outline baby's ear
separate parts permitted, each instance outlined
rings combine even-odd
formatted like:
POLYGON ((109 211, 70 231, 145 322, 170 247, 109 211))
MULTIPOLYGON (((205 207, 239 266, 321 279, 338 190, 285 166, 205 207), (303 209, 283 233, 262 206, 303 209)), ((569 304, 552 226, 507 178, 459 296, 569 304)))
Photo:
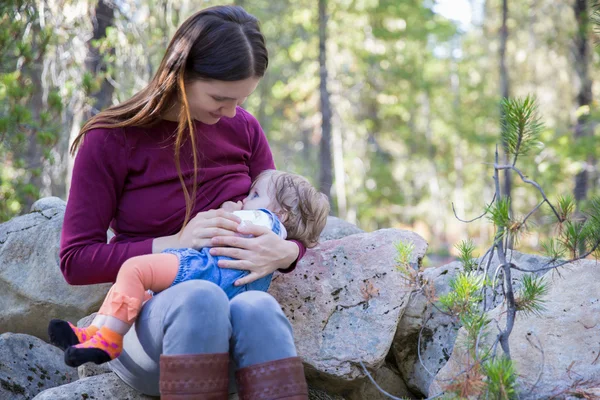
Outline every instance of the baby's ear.
POLYGON ((285 223, 287 221, 288 217, 288 213, 284 211, 278 211, 276 214, 282 223, 285 223))

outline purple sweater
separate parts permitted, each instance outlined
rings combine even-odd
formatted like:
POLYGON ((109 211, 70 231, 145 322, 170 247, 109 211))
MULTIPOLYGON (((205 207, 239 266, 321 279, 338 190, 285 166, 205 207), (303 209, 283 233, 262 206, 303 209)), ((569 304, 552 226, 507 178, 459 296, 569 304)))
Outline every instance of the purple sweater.
MULTIPOLYGON (((74 285, 96 284, 115 281, 119 269, 125 260, 135 256, 152 253, 152 242, 154 238, 178 233, 183 223, 185 212, 185 200, 174 161, 173 138, 178 123, 164 120, 150 128, 131 127, 120 129, 95 129, 88 132, 78 152, 73 169, 71 187, 66 209, 60 248, 60 268, 67 282, 74 285), (106 242, 106 233, 109 227, 117 234, 108 245, 106 242)), ((274 168, 274 161, 265 135, 256 119, 239 106, 235 118, 222 118, 215 126, 196 122, 196 135, 199 158, 198 185, 195 207, 191 215, 218 207, 224 202, 242 200, 247 194, 254 178, 264 170, 274 168)), ((189 139, 181 150, 182 173, 189 188, 193 178, 193 159, 189 139)), ((298 259, 303 258, 306 248, 296 240, 300 250, 298 259)))

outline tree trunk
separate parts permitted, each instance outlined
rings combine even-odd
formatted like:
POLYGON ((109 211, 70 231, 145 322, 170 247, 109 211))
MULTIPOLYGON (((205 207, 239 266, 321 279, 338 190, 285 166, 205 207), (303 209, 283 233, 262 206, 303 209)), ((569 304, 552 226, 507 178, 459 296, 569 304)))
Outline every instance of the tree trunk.
MULTIPOLYGON (((110 0, 99 0, 93 15, 91 16, 94 28, 92 38, 88 43, 88 54, 85 62, 87 71, 94 76, 98 74, 105 74, 108 69, 98 49, 93 43, 98 40, 106 38, 106 29, 114 25, 114 9, 110 0)), ((114 88, 104 75, 99 91, 91 95, 94 101, 90 117, 111 105, 114 88)), ((109 52, 114 55, 114 49, 110 49, 109 52)))
MULTIPOLYGON (((577 96, 577 106, 580 111, 574 133, 575 143, 579 142, 581 138, 585 138, 590 135, 589 116, 589 112, 585 112, 581 107, 589 107, 592 101, 592 81, 589 73, 590 49, 588 37, 589 31, 589 8, 587 0, 575 0, 573 7, 577 24, 576 37, 575 35, 574 46, 575 69, 580 82, 579 92, 577 96)), ((594 164, 593 158, 590 154, 584 162, 583 170, 576 175, 575 180, 574 197, 578 204, 587 197, 589 176, 588 171, 589 166, 594 164)))
MULTIPOLYGON (((509 79, 506 64, 506 48, 508 36, 507 20, 508 14, 508 7, 507 0, 502 0, 502 24, 500 32, 500 85, 502 98, 508 98, 510 94, 509 89, 509 79)), ((511 196, 511 179, 509 171, 505 170, 504 191, 504 196, 511 196)), ((505 152, 505 161, 508 162, 507 146, 504 142, 503 145, 505 152)))
POLYGON ((331 198, 332 176, 331 134, 332 129, 331 124, 332 115, 328 90, 327 89, 327 75, 328 77, 326 62, 326 43, 327 39, 326 32, 327 23, 326 6, 326 0, 319 0, 318 6, 319 8, 319 53, 320 75, 320 92, 322 123, 322 134, 320 146, 320 167, 319 190, 331 198))
MULTIPOLYGON (((111 105, 114 87, 104 75, 99 91, 91 94, 91 106, 85 106, 86 101, 85 94, 81 94, 79 99, 75 103, 75 111, 69 116, 70 122, 70 131, 68 144, 65 148, 65 159, 68 160, 66 175, 66 196, 69 192, 73 162, 74 161, 69 152, 70 145, 79 133, 81 125, 92 116, 111 105)), ((106 29, 114 25, 115 11, 112 4, 109 0, 99 0, 93 12, 90 12, 90 18, 93 24, 93 34, 91 39, 87 43, 88 53, 85 60, 86 71, 95 76, 100 73, 105 73, 107 68, 105 63, 98 49, 93 43, 93 41, 106 38, 106 29)), ((114 49, 110 49, 109 52, 114 53, 114 49)))
MULTIPOLYGON (((38 142, 37 137, 37 129, 30 130, 27 147, 25 154, 25 160, 30 172, 29 183, 41 192, 43 188, 42 174, 44 166, 43 159, 43 152, 41 146, 38 142)), ((31 110, 32 120, 39 121, 41 112, 46 108, 44 104, 42 85, 42 61, 43 55, 40 55, 40 62, 27 67, 24 71, 31 78, 32 86, 37 89, 32 91, 32 96, 28 103, 28 108, 31 110)), ((38 199, 28 195, 24 199, 23 212, 29 212, 32 204, 38 199)))
MULTIPOLYGON (((38 20, 31 24, 31 39, 33 54, 35 54, 36 59, 24 65, 22 71, 21 82, 24 86, 27 79, 29 77, 33 89, 30 97, 27 101, 27 107, 31 112, 31 121, 40 122, 40 115, 46 108, 43 96, 42 67, 46 49, 42 46, 40 38, 41 27, 38 20)), ((22 156, 24 160, 28 174, 26 182, 37 189, 36 193, 28 193, 23 199, 22 212, 28 213, 33 203, 38 200, 39 194, 43 188, 42 174, 43 170, 43 150, 38 142, 38 128, 27 128, 27 141, 23 150, 22 156)), ((41 9, 40 13, 45 12, 41 9)))

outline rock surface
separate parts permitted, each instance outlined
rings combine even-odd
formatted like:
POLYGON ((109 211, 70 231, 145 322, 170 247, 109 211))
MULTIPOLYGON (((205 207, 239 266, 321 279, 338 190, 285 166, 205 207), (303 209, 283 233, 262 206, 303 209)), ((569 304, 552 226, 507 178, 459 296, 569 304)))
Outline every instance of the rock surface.
POLYGON ((63 359, 63 352, 35 337, 23 334, 5 333, 0 336, 0 400, 18 400, 29 399, 47 388, 58 386, 75 381, 78 377, 75 369, 65 366, 63 359))
POLYGON ((30 334, 47 340, 47 324, 52 317, 75 321, 97 309, 111 285, 71 286, 66 283, 59 269, 59 244, 64 214, 64 206, 60 207, 56 198, 49 198, 48 202, 42 199, 35 203, 33 207, 36 211, 13 219, 0 225, 0 311, 0 333, 15 332, 30 334))
MULTIPOLYGON (((599 265, 594 261, 585 260, 561 268, 560 273, 552 272, 546 275, 546 280, 549 285, 549 292, 545 297, 545 311, 539 316, 518 314, 509 342, 512 357, 519 377, 518 381, 522 399, 561 398, 580 392, 591 391, 600 386, 600 282, 599 265)), ((429 390, 429 395, 433 396, 441 392, 446 381, 461 372, 464 353, 458 344, 464 337, 464 329, 460 329, 455 350, 446 366, 440 370, 429 390)), ((500 315, 500 327, 505 325, 503 305, 490 312, 491 317, 500 315)), ((495 328, 488 337, 488 341, 494 339, 497 332, 495 328)))
MULTIPOLYGON (((454 318, 441 312, 429 304, 426 295, 421 291, 415 291, 412 295, 408 306, 401 320, 395 336, 392 351, 401 375, 404 379, 408 388, 415 393, 419 393, 425 397, 435 374, 445 365, 453 351, 454 344, 460 325, 454 318), (421 362, 418 355, 419 341, 421 335, 420 344, 421 362)), ((436 268, 425 269, 421 274, 422 278, 430 283, 435 289, 435 295, 440 296, 448 293, 450 289, 447 283, 463 269, 462 264, 457 261, 447 265, 436 268)))
MULTIPOLYGON (((442 312, 437 308, 430 305, 423 291, 416 291, 411 296, 410 303, 400 322, 392 349, 400 372, 410 390, 415 393, 427 397, 429 386, 440 369, 445 365, 453 351, 460 324, 456 319, 442 312), (418 356, 418 348, 419 334, 421 338, 421 362, 418 356)), ((426 269, 420 273, 421 280, 429 282, 433 287, 436 298, 446 294, 450 291, 450 281, 456 277, 458 273, 464 271, 461 262, 453 262, 439 267, 426 269)), ((508 259, 521 267, 531 270, 541 268, 549 259, 515 251, 507 251, 508 259)), ((487 299, 488 309, 490 304, 499 305, 503 300, 502 289, 500 285, 501 276, 496 280, 497 284, 494 291, 488 291, 487 299)), ((500 262, 496 254, 491 260, 488 275, 492 278, 500 262)), ((512 278, 514 287, 518 288, 520 284, 519 280, 524 273, 513 271, 512 278)))
POLYGON ((46 390, 35 397, 34 400, 66 400, 83 399, 106 400, 118 399, 137 400, 144 400, 159 399, 158 397, 154 397, 143 395, 127 385, 114 373, 100 375, 84 378, 70 384, 46 390))
MULTIPOLYGON (((388 365, 383 365, 372 376, 381 389, 393 396, 400 398, 414 398, 413 394, 408 390, 404 382, 397 372, 392 370, 388 365)), ((389 398, 376 387, 370 380, 366 380, 359 389, 358 389, 344 396, 346 400, 388 400, 389 398)))
POLYGON ((361 360, 370 369, 377 370, 383 363, 392 343, 400 319, 406 306, 410 291, 404 288, 402 276, 396 268, 396 242, 412 242, 415 247, 411 260, 413 268, 419 264, 427 248, 427 243, 415 233, 393 229, 386 229, 370 233, 356 234, 341 239, 324 242, 307 253, 296 270, 289 274, 277 275, 274 279, 270 291, 280 303, 293 326, 298 353, 303 357, 309 382, 332 393, 342 393, 357 389, 366 377, 359 364, 361 360))
POLYGON ((355 225, 344 220, 333 216, 328 216, 326 226, 320 236, 319 241, 324 242, 330 240, 340 239, 347 236, 360 233, 364 233, 364 231, 355 225))

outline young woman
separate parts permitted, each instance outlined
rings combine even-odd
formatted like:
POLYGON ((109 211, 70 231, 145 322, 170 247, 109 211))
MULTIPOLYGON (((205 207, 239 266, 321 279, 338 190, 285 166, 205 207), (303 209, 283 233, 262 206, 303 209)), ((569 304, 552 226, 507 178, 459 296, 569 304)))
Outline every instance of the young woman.
MULTIPOLYGON (((253 180, 263 171, 275 167, 265 135, 256 119, 238 106, 255 90, 268 65, 268 54, 257 20, 240 7, 222 6, 202 10, 185 21, 174 35, 155 76, 147 87, 127 101, 103 111, 87 122, 73 144, 72 151, 77 151, 61 240, 61 270, 69 284, 79 285, 114 282, 122 264, 131 257, 160 252, 167 248, 211 248, 211 254, 230 257, 235 260, 220 261, 218 266, 251 271, 236 284, 246 284, 278 270, 290 271, 306 249, 301 243, 282 239, 265 226, 239 226, 240 218, 223 210, 214 210, 227 201, 237 202, 245 197, 253 180), (117 235, 106 245, 106 232, 109 226, 117 235)), ((226 399, 230 364, 235 369, 240 399, 308 399, 301 359, 296 355, 291 326, 274 298, 264 292, 248 291, 230 300, 220 287, 208 281, 189 281, 163 291, 145 303, 134 326, 124 338, 123 352, 110 366, 126 383, 144 393, 167 399, 226 399)))

